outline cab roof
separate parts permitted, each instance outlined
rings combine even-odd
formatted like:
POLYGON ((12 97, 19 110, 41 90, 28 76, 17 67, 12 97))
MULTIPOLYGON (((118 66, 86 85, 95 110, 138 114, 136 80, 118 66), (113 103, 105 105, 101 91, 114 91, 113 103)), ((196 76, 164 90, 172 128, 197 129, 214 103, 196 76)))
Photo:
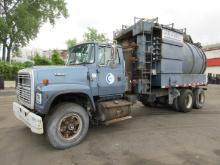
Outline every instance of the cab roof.
POLYGON ((76 47, 77 45, 90 44, 96 44, 100 46, 108 46, 117 45, 115 46, 120 47, 122 46, 117 44, 106 42, 100 42, 96 41, 92 41, 90 42, 85 42, 77 44, 76 47))

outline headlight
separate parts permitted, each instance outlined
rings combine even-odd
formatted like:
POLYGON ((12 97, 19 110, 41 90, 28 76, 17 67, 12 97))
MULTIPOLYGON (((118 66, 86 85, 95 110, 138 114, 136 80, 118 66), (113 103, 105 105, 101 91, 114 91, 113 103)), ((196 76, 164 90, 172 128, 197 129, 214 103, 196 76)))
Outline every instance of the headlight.
POLYGON ((36 102, 37 104, 41 104, 42 102, 42 94, 40 93, 36 93, 36 102))

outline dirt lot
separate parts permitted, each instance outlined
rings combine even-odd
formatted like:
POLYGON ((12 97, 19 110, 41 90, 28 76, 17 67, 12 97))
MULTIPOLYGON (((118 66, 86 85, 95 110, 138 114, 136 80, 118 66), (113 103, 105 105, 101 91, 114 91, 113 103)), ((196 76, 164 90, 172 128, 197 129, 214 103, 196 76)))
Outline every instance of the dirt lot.
POLYGON ((192 112, 185 114, 172 111, 167 108, 147 108, 137 104, 133 108, 133 118, 129 120, 118 123, 108 126, 102 126, 95 128, 90 128, 87 138, 78 146, 62 151, 54 150, 48 143, 45 136, 31 133, 29 129, 16 119, 12 113, 12 103, 15 98, 13 91, 0 91, 0 165, 41 165, 45 164, 50 165, 60 164, 59 165, 103 164, 105 165, 118 164, 138 165, 140 164, 155 165, 185 165, 189 164, 198 165, 204 164, 205 165, 220 165, 220 86, 210 85, 207 93, 206 106, 201 110, 193 110, 192 112))

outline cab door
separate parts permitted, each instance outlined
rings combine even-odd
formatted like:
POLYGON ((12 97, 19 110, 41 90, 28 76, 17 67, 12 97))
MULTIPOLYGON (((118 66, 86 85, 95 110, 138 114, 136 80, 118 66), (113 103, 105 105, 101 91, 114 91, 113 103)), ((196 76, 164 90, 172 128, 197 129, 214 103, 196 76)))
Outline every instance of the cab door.
POLYGON ((98 81, 98 92, 100 96, 109 95, 121 94, 124 93, 125 89, 125 80, 123 68, 123 59, 120 59, 118 50, 116 49, 115 48, 113 52, 113 47, 107 45, 103 46, 102 45, 98 47, 97 67, 98 81))

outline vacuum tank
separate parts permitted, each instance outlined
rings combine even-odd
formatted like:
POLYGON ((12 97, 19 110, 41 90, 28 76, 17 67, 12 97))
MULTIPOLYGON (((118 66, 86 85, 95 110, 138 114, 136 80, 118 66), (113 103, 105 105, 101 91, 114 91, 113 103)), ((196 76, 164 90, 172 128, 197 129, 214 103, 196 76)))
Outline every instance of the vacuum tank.
POLYGON ((166 88, 174 86, 185 86, 198 83, 205 84, 206 79, 204 73, 207 65, 207 61, 206 56, 202 49, 200 43, 194 43, 191 38, 190 35, 186 34, 185 28, 181 30, 173 28, 173 24, 169 25, 165 25, 159 24, 157 19, 141 19, 137 21, 133 25, 129 27, 124 27, 121 31, 114 33, 114 38, 117 42, 123 46, 124 50, 124 54, 126 70, 127 82, 128 89, 132 90, 135 89, 137 93, 149 93, 152 87, 157 87, 166 88))
POLYGON ((199 47, 189 43, 183 43, 183 73, 186 74, 203 74, 205 71, 207 64, 206 60, 207 62, 206 56, 202 49, 199 47))
MULTIPOLYGON (((191 39, 187 40, 190 36, 180 32, 168 29, 163 28, 162 31, 162 38, 160 42, 159 48, 154 46, 154 48, 156 50, 155 54, 161 55, 160 60, 158 59, 157 65, 160 65, 159 69, 157 66, 157 71, 161 73, 172 73, 193 74, 203 74, 205 71, 207 65, 207 61, 206 56, 202 49, 200 45, 198 44, 193 43, 191 39), (156 49, 160 50, 162 51, 156 51, 158 50, 156 49), (181 68, 180 66, 182 66, 182 70, 181 68), (174 66, 176 67, 171 67, 174 66)), ((156 40, 153 44, 154 45, 155 45, 156 40)))

